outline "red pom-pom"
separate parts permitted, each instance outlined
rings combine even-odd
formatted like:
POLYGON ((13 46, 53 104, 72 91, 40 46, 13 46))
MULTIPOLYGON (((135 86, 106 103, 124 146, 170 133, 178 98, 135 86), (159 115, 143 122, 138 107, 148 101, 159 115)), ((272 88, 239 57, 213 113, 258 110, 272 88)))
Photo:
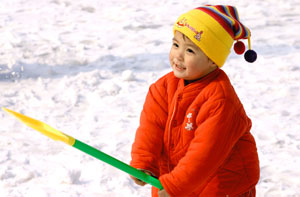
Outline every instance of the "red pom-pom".
POLYGON ((237 41, 234 45, 234 51, 239 55, 243 54, 245 51, 245 46, 243 42, 239 41, 237 41))

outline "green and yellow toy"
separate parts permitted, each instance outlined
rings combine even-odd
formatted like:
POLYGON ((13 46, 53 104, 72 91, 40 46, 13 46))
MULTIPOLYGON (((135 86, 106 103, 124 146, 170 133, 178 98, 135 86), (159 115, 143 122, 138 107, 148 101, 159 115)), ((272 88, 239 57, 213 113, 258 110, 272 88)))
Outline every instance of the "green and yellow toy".
POLYGON ((159 180, 137 169, 132 167, 125 163, 100 151, 99 150, 80 141, 64 133, 53 128, 45 123, 11 110, 6 108, 1 108, 5 111, 12 115, 25 124, 30 127, 36 130, 52 139, 57 141, 61 141, 98 159, 125 172, 161 190, 163 188, 159 180))

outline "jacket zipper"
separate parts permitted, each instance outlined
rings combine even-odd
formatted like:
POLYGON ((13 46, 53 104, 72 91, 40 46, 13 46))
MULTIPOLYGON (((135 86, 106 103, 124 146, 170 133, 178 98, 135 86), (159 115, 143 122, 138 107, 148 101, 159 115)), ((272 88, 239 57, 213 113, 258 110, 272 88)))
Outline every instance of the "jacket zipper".
POLYGON ((170 145, 171 141, 171 128, 173 119, 175 114, 177 103, 177 97, 176 95, 176 99, 175 101, 173 110, 170 121, 169 120, 168 135, 168 158, 167 165, 168 163, 168 168, 169 174, 171 170, 170 169, 170 157, 171 149, 170 151, 171 143, 170 145))

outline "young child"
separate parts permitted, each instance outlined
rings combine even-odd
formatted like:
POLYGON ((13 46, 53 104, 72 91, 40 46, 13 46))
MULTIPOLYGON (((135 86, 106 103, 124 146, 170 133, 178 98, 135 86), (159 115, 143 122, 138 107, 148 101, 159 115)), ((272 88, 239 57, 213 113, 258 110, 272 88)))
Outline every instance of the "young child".
MULTIPOLYGON (((255 141, 250 132, 251 121, 246 114, 240 101, 226 74, 221 68, 230 52, 233 42, 237 41, 234 47, 236 53, 243 54, 246 46, 238 39, 248 39, 250 48, 250 30, 239 21, 238 12, 233 6, 205 6, 194 9, 180 16, 174 26, 174 33, 173 44, 169 55, 169 59, 173 72, 168 73, 150 86, 141 115, 140 124, 132 148, 132 157, 131 166, 142 170, 154 176, 158 177, 164 189, 160 191, 156 188, 152 187, 152 196, 176 196, 184 197, 201 196, 205 197, 220 196, 255 196, 255 186, 259 179, 259 161, 255 141)), ((256 53, 252 50, 248 50, 245 54, 245 59, 249 62, 255 61, 256 53)), ((146 184, 135 178, 131 177, 139 186, 146 184)))

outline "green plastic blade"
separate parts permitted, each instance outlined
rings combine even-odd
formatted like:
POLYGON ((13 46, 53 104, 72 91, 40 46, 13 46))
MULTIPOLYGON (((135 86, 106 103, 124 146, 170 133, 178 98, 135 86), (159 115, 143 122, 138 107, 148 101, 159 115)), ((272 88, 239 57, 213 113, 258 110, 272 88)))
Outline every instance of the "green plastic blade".
POLYGON ((72 146, 92 156, 121 170, 155 187, 161 190, 163 188, 159 180, 125 163, 100 151, 95 148, 84 143, 76 139, 75 140, 75 144, 72 146))

